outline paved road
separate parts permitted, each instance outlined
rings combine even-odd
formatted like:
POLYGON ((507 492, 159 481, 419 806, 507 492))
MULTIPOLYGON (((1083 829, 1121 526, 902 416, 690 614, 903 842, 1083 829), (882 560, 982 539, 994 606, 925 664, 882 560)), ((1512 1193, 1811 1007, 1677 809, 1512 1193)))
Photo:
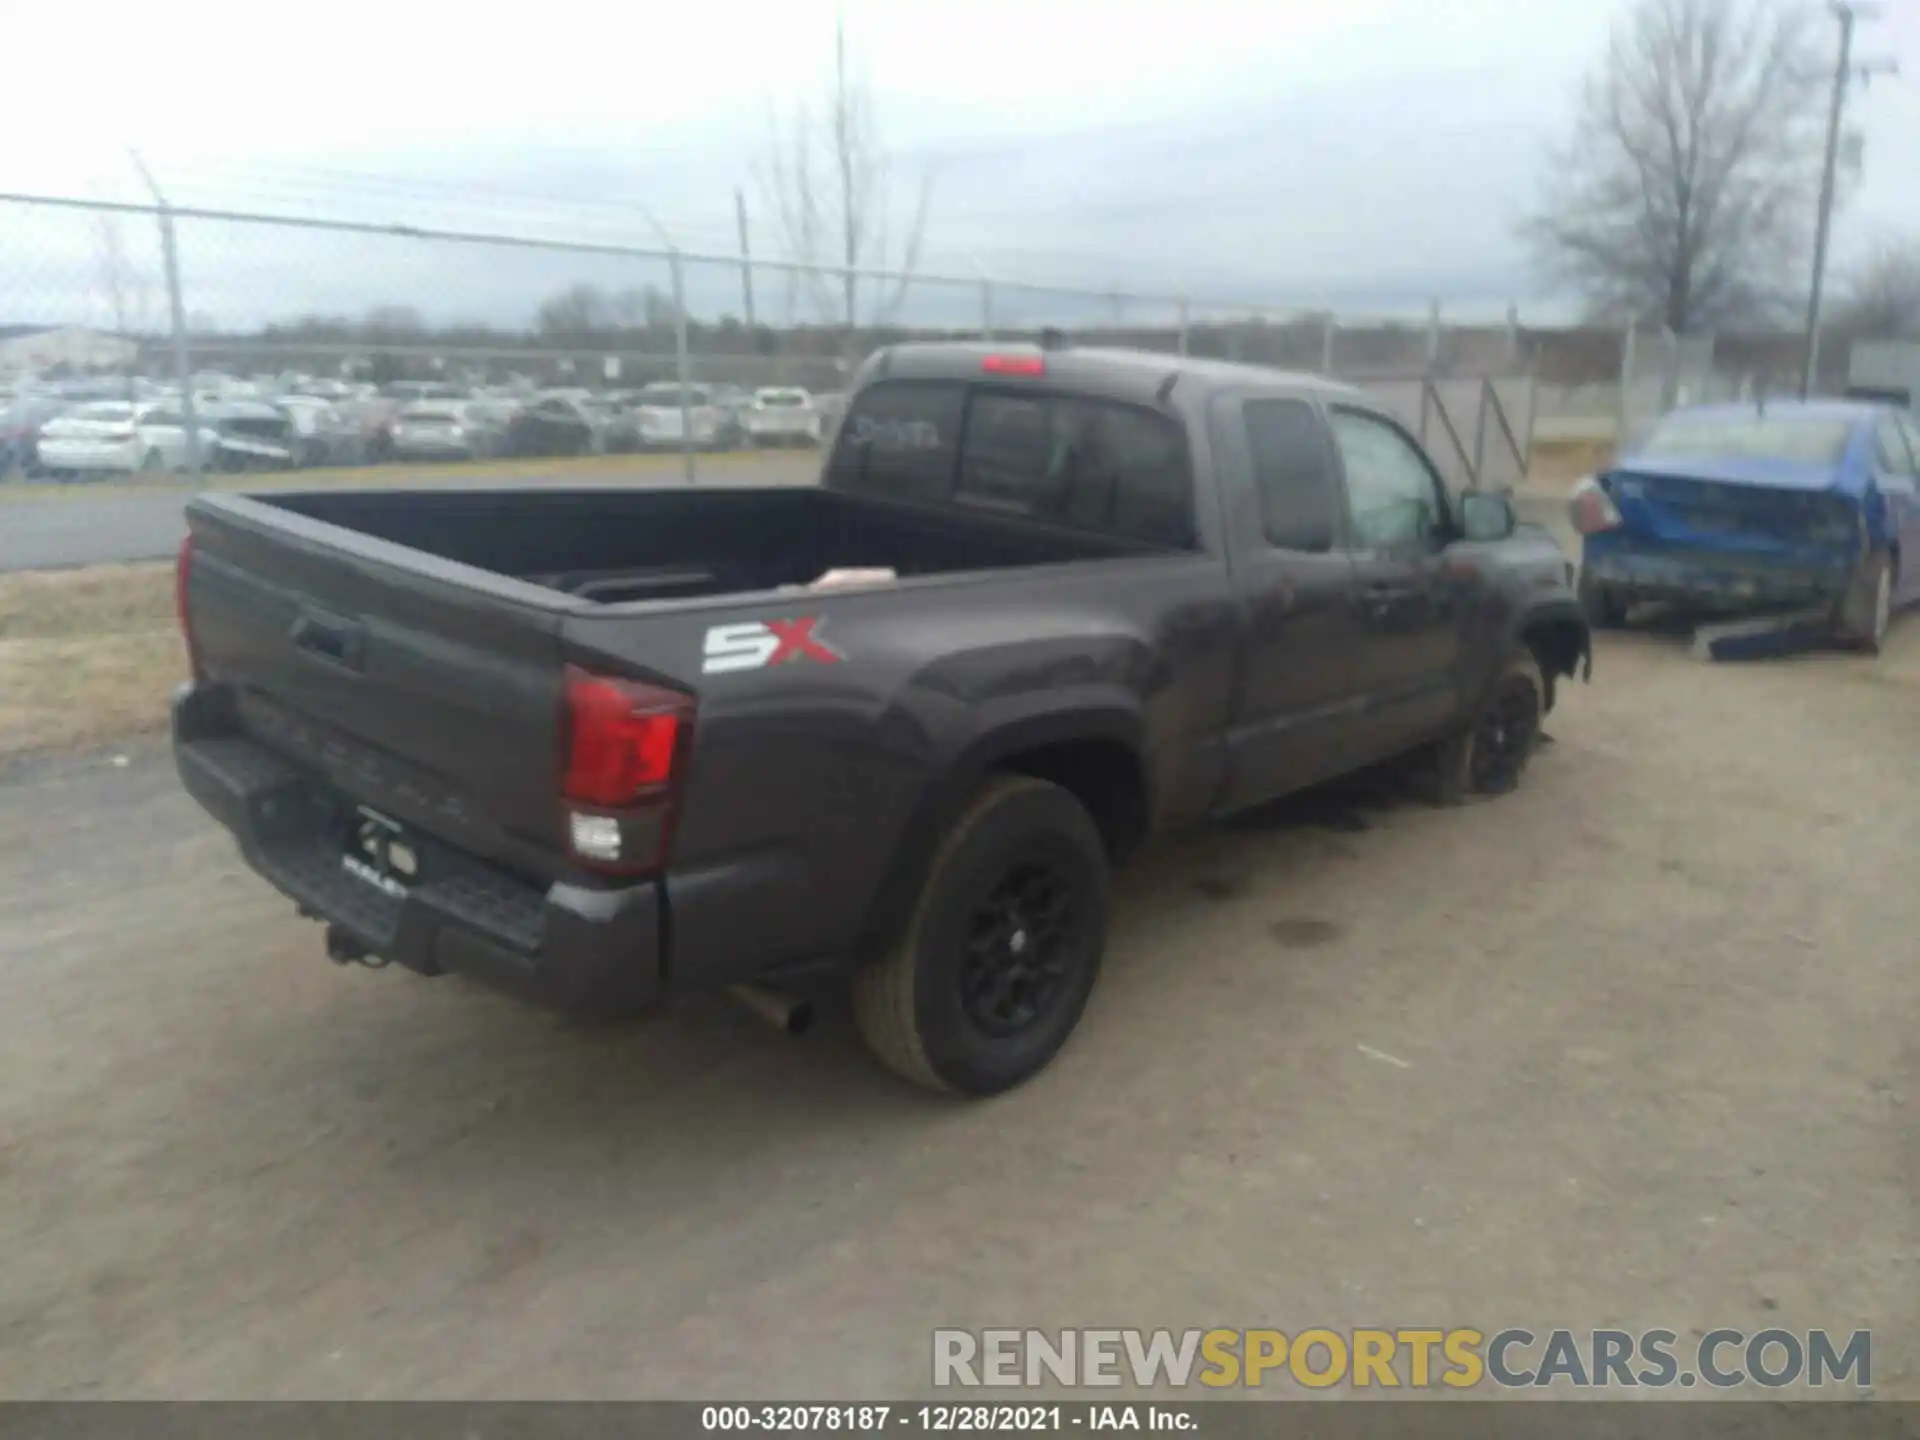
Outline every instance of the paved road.
POLYGON ((934 1326, 1477 1326, 1672 1328, 1688 1346, 1713 1327, 1872 1329, 1878 1393, 1914 1397, 1916 1002, 1912 817, 1920 812, 1920 619, 1878 664, 1842 656, 1710 670, 1659 637, 1608 638, 1590 686, 1570 686, 1548 747, 1516 795, 1448 812, 1377 799, 1299 804, 1149 854, 1123 884, 1108 963, 1081 1030, 1048 1074, 987 1105, 946 1104, 892 1081, 859 1052, 840 1013, 796 1043, 718 998, 641 1025, 571 1027, 456 981, 331 967, 318 930, 240 866, 228 841, 182 794, 161 751, 0 768, 0 1396, 14 1397, 895 1397, 927 1394, 934 1326))
POLYGON ((184 533, 184 493, 172 491, 150 495, 20 501, 0 504, 0 571, 57 568, 88 564, 162 558, 177 548, 184 533))
MULTIPOLYGON (((0 493, 0 572, 165 558, 174 552, 185 532, 183 514, 188 492, 170 486, 150 494, 90 497, 80 490, 69 496, 12 500, 0 493)), ((817 473, 819 461, 815 454, 702 458, 699 463, 700 480, 712 484, 805 483, 817 473)), ((627 476, 605 474, 556 476, 548 479, 496 478, 475 474, 456 483, 475 486, 534 484, 679 484, 681 472, 672 466, 653 465, 627 476)))

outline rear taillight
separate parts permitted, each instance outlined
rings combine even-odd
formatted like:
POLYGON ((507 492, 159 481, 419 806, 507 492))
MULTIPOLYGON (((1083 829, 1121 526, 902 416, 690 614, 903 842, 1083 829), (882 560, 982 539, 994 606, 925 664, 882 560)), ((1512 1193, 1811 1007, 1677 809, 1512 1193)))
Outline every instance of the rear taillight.
POLYGON ((1569 499, 1569 516, 1573 529, 1582 536, 1595 534, 1618 527, 1623 523, 1622 515, 1599 477, 1588 477, 1575 486, 1569 499))
POLYGON ((181 543, 176 560, 175 595, 177 617, 188 658, 190 674, 196 683, 205 678, 198 646, 193 629, 190 605, 190 586, 194 545, 193 539, 190 534, 181 543))
POLYGON ((560 789, 568 807, 569 842, 576 857, 594 867, 628 872, 650 870, 664 864, 671 831, 677 778, 690 742, 695 706, 693 696, 663 687, 597 676, 570 666, 565 675, 565 768, 560 789))

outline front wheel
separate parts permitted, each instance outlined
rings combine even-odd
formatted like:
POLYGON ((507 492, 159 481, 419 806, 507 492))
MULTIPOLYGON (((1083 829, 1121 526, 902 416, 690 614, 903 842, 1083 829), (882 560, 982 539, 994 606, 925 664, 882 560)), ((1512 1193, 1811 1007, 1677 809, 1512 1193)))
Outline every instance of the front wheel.
POLYGON ((1459 804, 1472 797, 1505 794, 1516 789, 1539 740, 1545 709, 1545 685, 1538 662, 1531 650, 1522 645, 1509 656, 1466 728, 1436 744, 1426 758, 1431 799, 1440 804, 1459 804))
POLYGON ((1891 557, 1886 551, 1875 551, 1862 562, 1837 609, 1834 622, 1835 636, 1841 644, 1865 654, 1879 655, 1891 621, 1896 570, 1891 557))
POLYGON ((1076 1026, 1096 979, 1105 944, 1108 903, 1108 863, 1101 836, 1081 802, 1061 787, 1025 776, 1001 776, 982 786, 939 848, 903 936, 891 951, 856 974, 852 991, 855 1018, 867 1045, 888 1068, 919 1085, 968 1096, 990 1096, 1021 1084, 1048 1064, 1076 1026))

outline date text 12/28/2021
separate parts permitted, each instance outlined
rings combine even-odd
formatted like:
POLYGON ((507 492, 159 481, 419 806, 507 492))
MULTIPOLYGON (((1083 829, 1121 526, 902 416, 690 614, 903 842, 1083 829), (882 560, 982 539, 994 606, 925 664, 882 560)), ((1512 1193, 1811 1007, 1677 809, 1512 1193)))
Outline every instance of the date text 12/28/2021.
POLYGON ((1188 1432, 1198 1429, 1198 1418, 1186 1407, 1162 1404, 1080 1404, 1064 1405, 974 1404, 893 1405, 883 1404, 780 1404, 703 1406, 700 1421, 702 1432, 823 1433, 903 1433, 914 1434, 1092 1431, 1137 1431, 1188 1432))

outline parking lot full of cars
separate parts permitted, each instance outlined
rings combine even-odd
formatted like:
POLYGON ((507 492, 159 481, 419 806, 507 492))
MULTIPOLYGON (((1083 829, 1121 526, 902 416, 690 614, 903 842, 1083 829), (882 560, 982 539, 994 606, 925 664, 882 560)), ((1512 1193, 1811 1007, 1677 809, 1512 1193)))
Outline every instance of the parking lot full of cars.
POLYGON ((177 387, 138 377, 19 383, 0 393, 0 479, 63 482, 190 471, 242 472, 424 461, 443 462, 620 454, 691 447, 707 451, 820 444, 830 425, 831 403, 795 386, 750 390, 727 384, 652 384, 639 389, 539 388, 528 382, 497 386, 421 381, 359 382, 295 375, 242 377, 208 372, 193 377, 190 407, 177 387))

